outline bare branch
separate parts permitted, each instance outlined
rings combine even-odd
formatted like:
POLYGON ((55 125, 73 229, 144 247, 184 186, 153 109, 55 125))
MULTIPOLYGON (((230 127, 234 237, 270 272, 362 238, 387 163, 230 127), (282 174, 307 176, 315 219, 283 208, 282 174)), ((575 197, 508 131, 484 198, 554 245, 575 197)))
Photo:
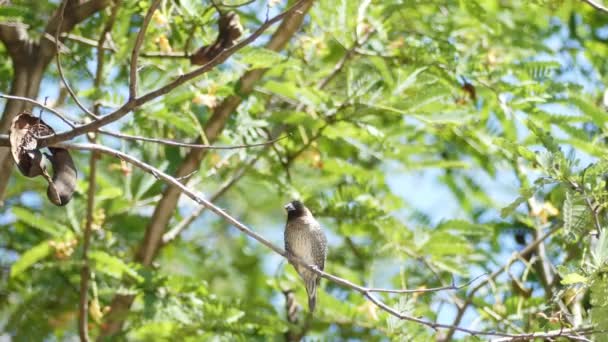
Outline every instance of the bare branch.
POLYGON ((126 140, 142 141, 149 142, 171 146, 184 147, 196 149, 203 149, 226 150, 238 149, 256 147, 269 145, 288 137, 287 135, 264 142, 260 143, 225 146, 219 146, 200 144, 185 143, 168 139, 158 138, 147 138, 149 137, 131 135, 105 130, 99 130, 99 133, 110 136, 126 140))
MULTIPOLYGON (((232 178, 226 182, 210 197, 210 201, 214 202, 225 193, 243 177, 249 169, 255 165, 262 155, 260 152, 257 156, 240 168, 232 178)), ((168 232, 163 235, 162 240, 163 245, 165 245, 173 240, 184 230, 198 217, 204 212, 206 208, 204 205, 201 205, 193 211, 188 217, 184 219, 168 232)))
POLYGON ((466 283, 460 285, 456 285, 453 281, 451 285, 433 288, 423 289, 394 289, 372 288, 367 289, 368 292, 389 293, 403 294, 414 293, 421 293, 436 292, 448 290, 459 290, 467 287, 477 280, 486 275, 486 273, 484 273, 470 280, 466 283))
POLYGON ((516 336, 499 338, 490 340, 493 342, 524 341, 541 339, 545 338, 546 339, 561 337, 564 337, 574 341, 591 341, 588 339, 582 336, 586 335, 590 335, 599 332, 594 331, 592 327, 583 327, 585 328, 573 329, 564 329, 566 328, 544 332, 538 332, 526 334, 519 334, 516 336))
MULTIPOLYGON (((103 45, 99 46, 97 41, 81 36, 70 33, 65 33, 60 36, 69 40, 100 49, 101 50, 116 52, 116 49, 109 45, 104 43, 103 45)), ((139 54, 140 57, 150 58, 173 59, 186 59, 190 58, 190 54, 183 52, 146 52, 144 51, 139 54)))
POLYGON ((21 101, 29 103, 44 109, 52 113, 68 125, 73 128, 75 127, 74 123, 68 119, 62 114, 56 110, 35 100, 24 97, 19 96, 15 96, 3 94, 0 94, 0 98, 21 101))
POLYGON ((145 37, 145 33, 151 20, 154 13, 160 4, 161 0, 155 0, 151 5, 146 14, 143 21, 140 29, 136 38, 135 44, 132 52, 130 64, 130 72, 129 95, 129 100, 134 100, 137 96, 137 63, 141 46, 145 37))

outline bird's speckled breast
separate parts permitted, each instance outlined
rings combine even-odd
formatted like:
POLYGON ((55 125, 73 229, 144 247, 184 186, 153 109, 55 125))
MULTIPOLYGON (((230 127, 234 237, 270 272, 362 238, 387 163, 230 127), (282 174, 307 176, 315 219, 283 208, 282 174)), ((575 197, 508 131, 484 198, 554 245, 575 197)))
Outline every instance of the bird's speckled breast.
POLYGON ((313 236, 312 231, 320 228, 316 220, 305 217, 301 217, 287 223, 285 234, 286 249, 293 254, 301 258, 308 263, 313 264, 315 263, 313 253, 313 236))

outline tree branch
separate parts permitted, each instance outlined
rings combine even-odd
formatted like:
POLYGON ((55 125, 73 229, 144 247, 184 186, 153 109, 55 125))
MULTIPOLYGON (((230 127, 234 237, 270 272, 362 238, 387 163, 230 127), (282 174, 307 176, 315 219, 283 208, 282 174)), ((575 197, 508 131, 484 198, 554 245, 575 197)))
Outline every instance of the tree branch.
POLYGON ((493 342, 523 341, 533 340, 540 339, 549 339, 561 337, 567 338, 573 341, 591 341, 581 336, 586 335, 590 335, 598 331, 594 331, 592 327, 585 327, 587 328, 571 329, 562 329, 554 330, 546 332, 538 332, 526 334, 519 334, 518 336, 506 337, 490 340, 493 342))
POLYGON ((121 139, 128 140, 149 142, 171 146, 184 147, 195 149, 203 149, 226 150, 238 149, 265 146, 276 142, 288 137, 288 135, 266 141, 266 142, 250 144, 245 144, 226 146, 218 146, 202 144, 197 144, 187 143, 161 138, 150 138, 142 136, 137 136, 125 134, 122 133, 104 130, 100 130, 99 133, 121 139))
MULTIPOLYGON (((257 156, 240 168, 230 180, 226 182, 210 197, 210 201, 214 202, 224 194, 244 176, 249 169, 255 165, 262 155, 261 151, 257 156)), ((198 217, 207 209, 204 205, 201 205, 193 211, 188 217, 184 219, 172 229, 163 235, 162 240, 162 244, 165 245, 172 241, 198 217)))
POLYGON ((13 100, 26 102, 44 109, 52 113, 56 116, 62 121, 71 127, 75 127, 75 124, 64 115, 59 112, 51 107, 50 107, 35 100, 25 97, 8 95, 0 93, 0 97, 9 100, 13 100))
MULTIPOLYGON (((117 52, 117 50, 111 46, 105 44, 101 46, 98 46, 96 41, 85 37, 73 34, 62 34, 61 37, 64 37, 69 40, 100 49, 113 52, 117 52)), ((139 57, 151 58, 170 59, 186 59, 190 58, 190 54, 183 52, 140 52, 139 57)))
POLYGON ((460 285, 456 285, 453 280, 451 285, 433 288, 423 289, 393 289, 373 288, 369 288, 366 290, 370 292, 387 293, 401 294, 418 293, 423 293, 436 292, 450 290, 459 290, 467 287, 477 280, 486 275, 486 272, 472 279, 465 283, 460 285))
MULTIPOLYGON (((265 142, 249 144, 245 144, 226 146, 217 146, 211 145, 186 143, 168 139, 158 138, 150 138, 142 136, 128 135, 128 134, 100 129, 98 132, 101 134, 125 140, 140 141, 155 143, 171 146, 184 147, 194 149, 202 149, 227 150, 247 148, 264 146, 272 144, 288 137, 288 134, 265 142)), ((29 103, 51 112, 71 127, 75 127, 74 123, 63 114, 53 108, 41 103, 38 101, 24 97, 7 95, 0 93, 0 98, 10 99, 29 103)))
MULTIPOLYGON (((88 290, 91 273, 88 255, 94 217, 95 203, 96 176, 98 153, 94 151, 91 153, 89 165, 89 185, 87 197, 87 207, 86 224, 83 239, 83 264, 81 272, 80 302, 79 317, 79 331, 82 342, 89 342, 88 329, 88 290)), ((97 45, 102 47, 106 39, 106 36, 111 30, 116 18, 118 10, 121 4, 121 0, 118 0, 114 5, 109 19, 106 23, 99 38, 97 45)), ((104 51, 98 48, 97 53, 96 75, 95 75, 94 86, 99 89, 103 81, 104 51)), ((93 116, 99 115, 100 106, 97 103, 94 107, 95 114, 93 116)), ((96 288, 94 286, 94 300, 97 300, 96 288)), ((95 142, 95 137, 89 139, 95 142)), ((58 65, 60 60, 57 60, 58 65)))

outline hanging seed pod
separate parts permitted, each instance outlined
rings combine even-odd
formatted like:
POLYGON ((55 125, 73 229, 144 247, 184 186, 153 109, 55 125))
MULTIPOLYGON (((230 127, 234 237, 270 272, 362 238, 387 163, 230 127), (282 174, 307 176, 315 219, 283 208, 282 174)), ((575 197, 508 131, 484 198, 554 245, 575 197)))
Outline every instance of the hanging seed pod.
POLYGON ((32 177, 43 176, 48 183, 47 196, 52 203, 59 206, 62 206, 68 203, 72 197, 76 187, 77 173, 74 163, 68 151, 62 148, 49 148, 50 154, 44 154, 39 150, 37 142, 38 137, 53 134, 54 130, 40 119, 33 116, 30 113, 22 112, 13 119, 10 132, 11 153, 16 164, 20 172, 27 177, 32 177), (51 178, 46 169, 46 160, 50 161, 53 168, 53 175, 51 178))
POLYGON ((76 187, 77 173, 72 157, 66 149, 60 148, 49 148, 52 155, 48 156, 53 166, 54 171, 52 180, 47 189, 47 196, 51 202, 59 206, 62 206, 68 203, 71 199, 76 187))
POLYGON ((11 153, 15 162, 21 173, 27 177, 34 177, 42 175, 46 172, 42 154, 37 148, 37 143, 36 136, 41 136, 50 134, 54 131, 39 119, 24 112, 14 118, 11 124, 10 136, 9 138, 11 145, 11 153))
POLYGON ((213 44, 204 46, 195 52, 190 58, 191 63, 195 65, 204 65, 212 60, 224 50, 229 48, 235 45, 237 40, 243 34, 243 29, 240 23, 240 17, 234 12, 230 12, 221 15, 218 24, 218 29, 219 33, 218 36, 213 44))

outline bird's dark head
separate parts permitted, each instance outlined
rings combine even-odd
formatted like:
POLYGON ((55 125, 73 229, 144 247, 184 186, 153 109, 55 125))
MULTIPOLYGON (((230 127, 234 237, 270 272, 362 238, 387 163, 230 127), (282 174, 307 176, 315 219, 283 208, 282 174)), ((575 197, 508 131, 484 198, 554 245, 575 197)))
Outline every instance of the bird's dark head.
POLYGON ((298 200, 293 200, 285 205, 284 207, 286 211, 288 216, 288 220, 294 219, 297 218, 304 216, 308 214, 308 209, 304 206, 302 202, 298 200))

